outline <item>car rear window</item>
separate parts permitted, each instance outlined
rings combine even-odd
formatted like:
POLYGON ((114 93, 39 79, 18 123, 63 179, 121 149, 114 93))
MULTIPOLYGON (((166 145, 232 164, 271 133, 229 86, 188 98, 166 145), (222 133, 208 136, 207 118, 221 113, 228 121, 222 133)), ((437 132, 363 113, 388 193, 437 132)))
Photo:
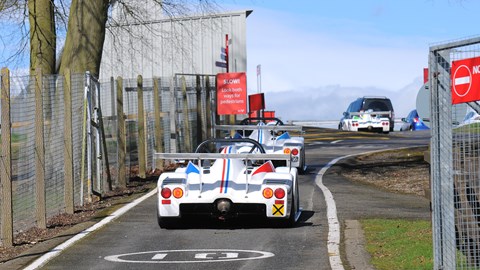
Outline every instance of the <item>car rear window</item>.
POLYGON ((393 111, 393 108, 391 104, 390 100, 386 99, 365 99, 363 108, 365 110, 382 111, 393 111))

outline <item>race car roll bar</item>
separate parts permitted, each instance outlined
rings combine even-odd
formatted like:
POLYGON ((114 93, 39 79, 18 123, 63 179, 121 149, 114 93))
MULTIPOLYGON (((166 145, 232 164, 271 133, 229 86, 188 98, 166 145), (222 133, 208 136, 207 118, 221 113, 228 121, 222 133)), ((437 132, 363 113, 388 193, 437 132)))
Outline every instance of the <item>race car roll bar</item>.
POLYGON ((195 153, 200 153, 202 149, 207 149, 208 144, 213 143, 219 143, 227 145, 233 145, 236 143, 250 143, 252 146, 252 148, 257 148, 260 152, 261 153, 266 153, 263 146, 257 141, 249 138, 211 138, 213 139, 208 139, 204 141, 198 145, 196 150, 195 153))

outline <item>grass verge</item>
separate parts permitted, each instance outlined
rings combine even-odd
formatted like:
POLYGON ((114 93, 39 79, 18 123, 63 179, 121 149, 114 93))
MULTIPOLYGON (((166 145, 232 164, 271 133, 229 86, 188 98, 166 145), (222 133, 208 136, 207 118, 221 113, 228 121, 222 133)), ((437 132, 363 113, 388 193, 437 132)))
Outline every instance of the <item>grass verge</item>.
POLYGON ((366 244, 366 248, 372 258, 371 264, 377 269, 433 269, 433 248, 432 239, 431 222, 422 220, 405 220, 365 219, 367 220, 360 220, 365 234, 366 244))

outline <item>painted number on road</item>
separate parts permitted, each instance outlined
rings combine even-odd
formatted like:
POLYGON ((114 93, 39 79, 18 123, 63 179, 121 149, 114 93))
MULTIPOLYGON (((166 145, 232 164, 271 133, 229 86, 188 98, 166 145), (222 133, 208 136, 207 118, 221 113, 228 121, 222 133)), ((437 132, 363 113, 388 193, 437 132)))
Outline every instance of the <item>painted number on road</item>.
POLYGON ((170 250, 152 251, 131 253, 109 256, 105 257, 105 260, 114 262, 137 263, 188 263, 211 262, 220 262, 246 260, 263 259, 275 256, 274 254, 269 252, 249 250, 229 250, 207 249, 197 249, 193 250, 170 250))

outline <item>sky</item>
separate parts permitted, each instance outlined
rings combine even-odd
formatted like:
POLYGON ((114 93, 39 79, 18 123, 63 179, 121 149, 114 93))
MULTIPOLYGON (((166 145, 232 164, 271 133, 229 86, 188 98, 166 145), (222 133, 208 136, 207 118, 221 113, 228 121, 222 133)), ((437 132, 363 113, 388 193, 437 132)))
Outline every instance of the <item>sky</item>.
MULTIPOLYGON (((283 120, 339 120, 350 103, 359 96, 386 96, 392 100, 396 118, 404 117, 412 110, 416 108, 416 98, 423 83, 423 69, 428 67, 428 55, 430 46, 480 35, 480 28, 477 23, 480 9, 480 0, 304 0, 300 1, 286 0, 215 0, 226 11, 254 10, 247 19, 247 77, 249 94, 257 93, 257 65, 261 65, 261 91, 265 94, 267 110, 272 111, 283 120)), ((8 38, 2 36, 0 40, 8 48, 8 38)), ((5 51, 0 51, 0 61, 4 61, 5 51)))
POLYGON ((423 69, 428 67, 428 55, 430 46, 478 36, 480 32, 477 21, 480 10, 480 1, 470 0, 328 0, 310 0, 306 1, 278 0, 224 0, 226 8, 230 10, 254 10, 247 20, 247 81, 249 94, 258 92, 257 81, 257 65, 261 65, 261 89, 265 96, 267 110, 275 111, 277 116, 285 120, 339 120, 347 107, 355 98, 366 95, 385 96, 392 100, 396 118, 405 117, 411 110, 416 108, 416 97, 423 84, 423 69))

